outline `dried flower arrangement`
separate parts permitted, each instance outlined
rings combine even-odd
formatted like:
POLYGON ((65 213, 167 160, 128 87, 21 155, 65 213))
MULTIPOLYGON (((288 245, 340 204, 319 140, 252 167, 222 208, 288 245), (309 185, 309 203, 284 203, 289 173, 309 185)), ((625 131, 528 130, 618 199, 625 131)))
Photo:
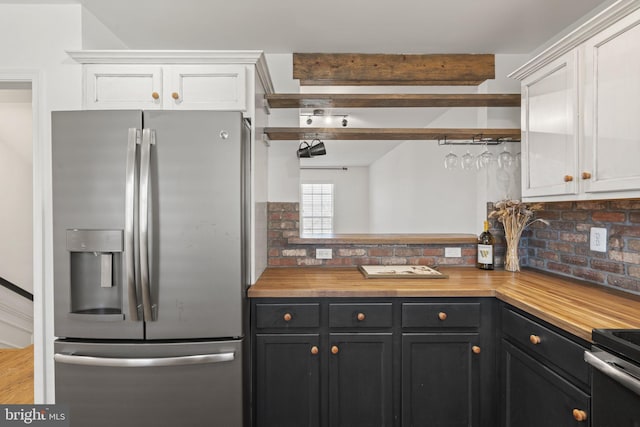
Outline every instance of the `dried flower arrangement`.
POLYGON ((536 211, 542 210, 543 206, 541 203, 527 204, 517 200, 504 200, 494 204, 494 210, 489 214, 489 218, 495 218, 504 225, 507 249, 505 257, 505 270, 510 271, 520 271, 518 252, 519 241, 525 228, 531 224, 539 221, 549 226, 549 222, 543 219, 532 219, 536 211))

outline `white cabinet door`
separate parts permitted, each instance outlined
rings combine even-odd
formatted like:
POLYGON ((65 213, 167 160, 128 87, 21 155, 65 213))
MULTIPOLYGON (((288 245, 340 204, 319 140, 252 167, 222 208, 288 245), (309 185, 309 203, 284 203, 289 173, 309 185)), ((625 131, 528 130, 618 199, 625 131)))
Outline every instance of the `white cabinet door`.
MULTIPOLYGON (((640 190, 640 12, 635 12, 589 40, 584 47, 584 104, 585 108, 584 125, 584 147, 582 173, 591 174, 582 179, 583 191, 590 193, 618 191, 640 190)), ((600 197, 597 193, 592 197, 600 197)))
POLYGON ((242 65, 182 65, 178 66, 167 67, 165 77, 165 108, 169 109, 214 110, 223 110, 242 111, 246 110, 247 89, 246 68, 242 65))
POLYGON ((554 196, 576 194, 578 186, 576 178, 578 146, 578 127, 577 66, 577 52, 573 51, 552 62, 530 76, 522 82, 522 127, 523 131, 522 152, 522 196, 527 197, 554 196))
POLYGON ((121 64, 107 65, 99 64, 93 65, 85 65, 84 74, 84 108, 89 109, 162 109, 162 80, 163 76, 162 67, 153 65, 137 65, 121 64))
POLYGON ((126 64, 91 64, 85 66, 84 76, 85 82, 84 104, 86 109, 173 109, 247 111, 247 74, 245 66, 240 64, 235 65, 148 65, 126 64))

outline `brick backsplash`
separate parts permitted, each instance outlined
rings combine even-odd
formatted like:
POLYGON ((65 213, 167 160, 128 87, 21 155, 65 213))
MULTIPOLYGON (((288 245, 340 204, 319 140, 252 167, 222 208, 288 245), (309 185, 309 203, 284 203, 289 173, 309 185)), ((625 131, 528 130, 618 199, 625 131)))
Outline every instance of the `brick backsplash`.
POLYGON ((288 238, 299 236, 299 203, 291 203, 269 202, 268 207, 268 266, 273 267, 309 267, 313 266, 338 267, 345 267, 361 265, 387 265, 391 264, 430 265, 454 265, 475 266, 476 260, 476 244, 452 245, 446 247, 461 247, 462 257, 448 258, 444 257, 445 245, 364 245, 359 244, 347 245, 338 245, 288 244, 288 238), (333 258, 328 260, 316 259, 316 248, 333 248, 333 258))
MULTIPOLYGON (((640 294, 640 200, 632 199, 619 200, 543 203, 543 210, 536 213, 536 218, 543 218, 550 222, 548 226, 539 222, 532 224, 521 242, 522 263, 531 268, 542 270, 598 284, 605 285, 640 294), (599 227, 607 229, 607 253, 590 251, 590 227, 599 227)), ((500 224, 494 224, 495 228, 501 228, 500 224)))
MULTIPOLYGON (((543 218, 550 222, 548 226, 539 222, 532 224, 523 234, 519 250, 521 265, 569 277, 640 294, 640 199, 621 200, 543 203, 543 210, 536 212, 536 218, 543 218), (593 225, 607 229, 607 253, 591 251, 589 247, 590 229, 593 225)), ((288 238, 299 236, 299 203, 268 203, 268 264, 272 267, 326 266, 326 267, 386 264, 449 265, 474 266, 476 262, 476 244, 445 246, 459 246, 462 250, 462 258, 444 258, 444 245, 312 245, 288 244, 288 238), (329 260, 315 259, 316 248, 333 248, 333 258, 329 260)), ((491 231, 496 238, 496 266, 502 266, 505 250, 503 226, 492 219, 491 231)), ((494 206, 489 202, 488 211, 494 206)))

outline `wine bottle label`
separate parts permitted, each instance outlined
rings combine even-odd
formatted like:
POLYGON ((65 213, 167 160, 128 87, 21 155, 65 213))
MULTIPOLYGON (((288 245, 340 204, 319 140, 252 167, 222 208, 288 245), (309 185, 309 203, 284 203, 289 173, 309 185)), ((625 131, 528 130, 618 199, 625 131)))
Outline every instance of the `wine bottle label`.
POLYGON ((477 262, 480 264, 493 264, 493 246, 491 245, 477 244, 477 262))

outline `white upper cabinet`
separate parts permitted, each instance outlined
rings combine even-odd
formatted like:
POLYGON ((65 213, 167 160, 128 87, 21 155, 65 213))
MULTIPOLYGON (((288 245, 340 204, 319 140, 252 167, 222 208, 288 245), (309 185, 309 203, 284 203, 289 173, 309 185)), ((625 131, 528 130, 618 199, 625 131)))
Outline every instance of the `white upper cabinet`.
POLYGON ((640 197, 640 92, 640 3, 636 0, 618 0, 587 20, 511 75, 522 82, 522 192, 524 200, 534 201, 584 200, 640 197))
POLYGON ((121 109, 134 108, 157 109, 222 110, 244 111, 247 107, 247 90, 246 69, 244 65, 186 65, 174 66, 168 65, 92 64, 84 67, 84 105, 86 109, 121 109))
POLYGON ((578 150, 577 89, 577 77, 576 56, 575 52, 570 52, 537 71, 522 82, 522 160, 523 164, 522 195, 526 197, 553 195, 577 194, 577 181, 575 177, 578 150))
POLYGON ((640 10, 598 34, 584 45, 584 133, 583 172, 583 190, 588 193, 619 191, 640 190, 640 10))
POLYGON ((263 54, 259 51, 73 51, 68 53, 74 59, 83 64, 83 109, 161 109, 216 110, 251 112, 254 108, 254 82, 259 82, 264 86, 271 86, 270 79, 263 54))

